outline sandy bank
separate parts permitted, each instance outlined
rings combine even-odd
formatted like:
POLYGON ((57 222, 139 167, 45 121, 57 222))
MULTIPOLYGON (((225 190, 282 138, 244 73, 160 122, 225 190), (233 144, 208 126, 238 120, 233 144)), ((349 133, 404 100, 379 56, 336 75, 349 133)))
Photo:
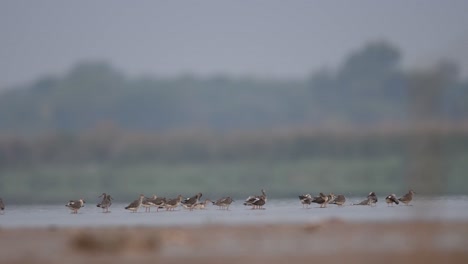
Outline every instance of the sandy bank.
POLYGON ((135 227, 87 228, 47 228, 25 229, 0 229, 0 263, 127 263, 135 261, 139 263, 279 263, 306 261, 326 261, 330 263, 393 263, 397 261, 401 263, 468 263, 468 222, 404 222, 382 223, 348 223, 338 220, 330 220, 317 224, 306 224, 238 225, 234 226, 220 225, 207 225, 195 227, 135 227))

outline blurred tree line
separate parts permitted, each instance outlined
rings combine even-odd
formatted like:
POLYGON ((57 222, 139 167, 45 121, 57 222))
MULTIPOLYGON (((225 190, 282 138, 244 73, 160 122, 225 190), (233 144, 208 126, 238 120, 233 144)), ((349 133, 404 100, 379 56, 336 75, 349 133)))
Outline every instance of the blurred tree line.
POLYGON ((322 70, 304 80, 282 81, 257 80, 252 78, 234 79, 222 75, 204 79, 189 75, 171 79, 140 77, 132 80, 106 63, 96 62, 79 64, 63 77, 46 77, 30 85, 0 93, 0 164, 6 165, 30 161, 71 161, 114 160, 126 161, 146 159, 151 160, 186 160, 231 158, 252 156, 281 158, 308 155, 325 155, 331 152, 346 156, 353 152, 374 155, 378 153, 403 153, 409 137, 405 129, 410 126, 418 127, 418 131, 425 133, 424 124, 446 122, 456 135, 468 117, 468 82, 460 80, 457 67, 454 63, 442 62, 434 67, 418 71, 404 72, 400 66, 401 54, 397 48, 386 42, 372 42, 350 55, 336 71, 322 70), (386 138, 373 132, 387 126, 386 138), (329 135, 334 130, 339 136, 329 135), (272 130, 284 131, 275 134, 272 130))
MULTIPOLYGON (((445 62, 417 71, 404 71, 400 64, 402 55, 396 47, 386 42, 372 42, 352 54, 335 70, 322 69, 303 80, 263 80, 252 78, 233 78, 223 75, 204 78, 188 75, 172 78, 145 77, 129 78, 108 64, 101 62, 80 63, 64 76, 46 76, 32 84, 0 93, 0 190, 25 200, 30 190, 52 188, 69 191, 84 183, 75 179, 83 176, 100 188, 109 188, 130 196, 132 190, 122 189, 130 177, 142 179, 140 188, 146 188, 162 177, 165 185, 181 188, 173 179, 178 177, 192 187, 202 184, 218 184, 215 189, 223 184, 220 173, 231 175, 231 186, 241 186, 247 181, 262 183, 268 178, 275 178, 277 191, 286 188, 284 184, 296 179, 298 183, 286 186, 293 193, 312 181, 319 186, 337 186, 348 174, 359 182, 394 187, 395 173, 401 186, 403 175, 411 179, 405 183, 427 182, 427 192, 437 192, 436 187, 447 183, 441 175, 462 175, 468 172, 468 168, 463 161, 468 155, 468 81, 460 79, 456 63, 445 62), (189 165, 193 163, 206 164, 215 170, 189 165), (163 171, 154 179, 152 171, 163 171), (273 166, 278 176, 269 175, 273 166), (164 167, 168 164, 176 164, 180 168, 164 167), (188 179, 199 174, 198 181, 188 179), (251 170, 246 172, 241 169, 250 166, 251 170), (329 161, 340 161, 333 165, 329 161)), ((468 191, 455 184, 451 188, 457 192, 468 191)), ((346 182, 342 189, 353 187, 354 182, 346 182)), ((66 191, 53 193, 61 197, 67 195, 66 191)))
MULTIPOLYGON (((206 78, 187 75, 172 79, 143 77, 131 79, 106 63, 98 62, 81 63, 63 77, 45 77, 30 85, 0 93, 0 132, 7 133, 29 135, 53 131, 77 133, 98 126, 103 122, 110 122, 123 129, 158 132, 194 128, 222 131, 247 130, 294 126, 319 126, 331 123, 369 125, 387 122, 408 122, 412 106, 435 118, 434 109, 428 109, 412 101, 412 92, 409 86, 413 77, 411 72, 403 72, 400 66, 401 54, 397 48, 386 42, 376 42, 367 45, 349 56, 336 71, 323 70, 313 74, 307 80, 259 80, 252 78, 233 79, 222 75, 206 78)), ((468 82, 459 80, 457 69, 454 63, 444 62, 431 71, 434 80, 439 75, 446 79, 443 86, 434 86, 439 91, 429 91, 430 87, 425 86, 415 93, 429 101, 436 98, 441 100, 436 118, 459 121, 468 117, 468 82)))
POLYGON ((424 156, 435 151, 438 156, 442 153, 449 158, 454 155, 468 154, 468 124, 442 126, 438 123, 426 123, 410 127, 387 125, 369 128, 364 131, 358 127, 304 128, 295 128, 269 131, 263 130, 257 131, 226 133, 192 130, 176 133, 167 133, 161 134, 123 131, 108 123, 78 134, 52 133, 26 138, 22 136, 0 136, 0 167, 17 166, 24 167, 42 163, 55 164, 119 163, 159 162, 174 164, 190 162, 199 162, 206 163, 222 161, 240 161, 257 160, 266 161, 295 160, 305 158, 315 159, 324 157, 332 159, 382 159, 393 156, 406 156, 409 150, 415 150, 414 156, 424 156))

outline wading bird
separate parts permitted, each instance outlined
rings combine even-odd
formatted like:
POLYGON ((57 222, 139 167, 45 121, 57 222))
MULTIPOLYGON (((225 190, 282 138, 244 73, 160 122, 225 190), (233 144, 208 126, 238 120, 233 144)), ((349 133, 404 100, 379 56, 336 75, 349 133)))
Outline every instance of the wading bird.
POLYGON ((78 199, 80 200, 71 200, 64 206, 67 206, 72 212, 70 213, 76 214, 80 208, 84 206, 85 201, 82 199, 78 199))
POLYGON ((108 194, 104 193, 98 197, 103 197, 102 200, 97 206, 98 207, 102 208, 104 214, 109 212, 109 208, 112 204, 112 197, 108 194))
POLYGON ((406 194, 398 199, 400 201, 406 205, 410 205, 409 204, 412 200, 415 193, 412 189, 410 189, 407 194, 406 194))
POLYGON ((135 213, 136 212, 137 212, 141 205, 143 200, 146 197, 142 194, 140 194, 139 198, 130 203, 125 209, 129 210, 135 213))
POLYGON ((335 204, 339 206, 343 206, 346 201, 346 199, 344 195, 337 195, 333 201, 329 203, 331 204, 335 204))
POLYGON ((396 198, 395 194, 391 194, 389 195, 385 198, 385 199, 388 206, 393 206, 394 203, 398 205, 399 203, 398 199, 396 198))
POLYGON ((223 197, 217 200, 218 201, 212 202, 212 204, 217 206, 221 209, 229 210, 229 207, 230 205, 233 201, 231 197, 223 197))
POLYGON ((310 204, 311 204, 313 199, 311 195, 309 194, 303 194, 305 195, 300 195, 298 196, 301 202, 303 208, 305 207, 309 208, 310 204))
POLYGON ((263 205, 265 205, 267 200, 267 196, 265 190, 263 189, 261 190, 262 194, 263 195, 255 196, 250 196, 245 200, 244 205, 247 206, 252 206, 252 209, 263 209, 263 205))

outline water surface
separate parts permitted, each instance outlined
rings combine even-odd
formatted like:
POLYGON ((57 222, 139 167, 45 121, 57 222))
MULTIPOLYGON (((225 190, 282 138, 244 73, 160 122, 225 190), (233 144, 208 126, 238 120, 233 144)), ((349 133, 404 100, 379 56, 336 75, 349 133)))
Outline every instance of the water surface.
POLYGON ((231 206, 229 211, 218 209, 214 206, 208 205, 206 210, 189 211, 180 207, 175 211, 169 211, 161 210, 157 212, 153 208, 151 213, 145 213, 142 207, 138 213, 131 213, 123 208, 128 204, 113 203, 110 213, 104 213, 90 201, 76 214, 70 214, 70 210, 63 205, 8 205, 3 215, 0 215, 0 227, 10 228, 14 227, 87 226, 93 227, 106 226, 163 226, 186 225, 215 224, 234 224, 287 223, 309 223, 334 218, 352 221, 397 221, 417 219, 422 220, 468 220, 468 196, 447 196, 444 197, 420 198, 416 197, 412 206, 401 206, 388 207, 384 201, 383 197, 379 197, 380 201, 375 207, 365 206, 351 206, 351 202, 358 202, 360 198, 348 198, 347 205, 340 207, 331 204, 326 208, 319 208, 319 205, 314 204, 308 209, 303 208, 298 199, 269 199, 264 210, 253 210, 242 205, 242 199, 236 200, 231 206))

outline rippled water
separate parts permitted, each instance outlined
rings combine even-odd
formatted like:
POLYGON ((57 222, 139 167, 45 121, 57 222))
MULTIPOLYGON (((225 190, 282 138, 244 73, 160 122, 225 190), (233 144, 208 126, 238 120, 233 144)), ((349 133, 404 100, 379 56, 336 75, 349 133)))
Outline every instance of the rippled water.
MULTIPOLYGON (((190 211, 186 210, 181 207, 177 210, 170 212, 163 210, 146 213, 142 207, 138 213, 132 213, 124 209, 127 204, 114 203, 111 208, 111 213, 102 213, 101 209, 88 201, 85 207, 80 210, 78 214, 72 214, 63 204, 57 205, 35 205, 31 206, 21 205, 8 205, 3 215, 0 215, 0 227, 38 227, 61 226, 118 226, 122 225, 131 226, 137 226, 141 225, 150 226, 185 225, 211 224, 272 223, 301 223, 319 221, 324 219, 333 218, 355 221, 387 221, 416 219, 437 220, 468 220, 468 196, 452 196, 450 197, 420 198, 416 197, 412 206, 401 206, 387 207, 386 202, 379 202, 376 207, 362 206, 354 206, 348 205, 341 207, 330 205, 326 208, 320 208, 315 204, 311 205, 310 209, 304 209, 298 199, 287 199, 279 200, 269 199, 264 210, 253 210, 242 205, 242 200, 238 200, 232 204, 229 211, 221 210, 214 206, 208 205, 207 209, 190 211)), ((348 198, 348 204, 359 201, 359 198, 348 198)), ((379 201, 385 201, 382 197, 379 201)))

